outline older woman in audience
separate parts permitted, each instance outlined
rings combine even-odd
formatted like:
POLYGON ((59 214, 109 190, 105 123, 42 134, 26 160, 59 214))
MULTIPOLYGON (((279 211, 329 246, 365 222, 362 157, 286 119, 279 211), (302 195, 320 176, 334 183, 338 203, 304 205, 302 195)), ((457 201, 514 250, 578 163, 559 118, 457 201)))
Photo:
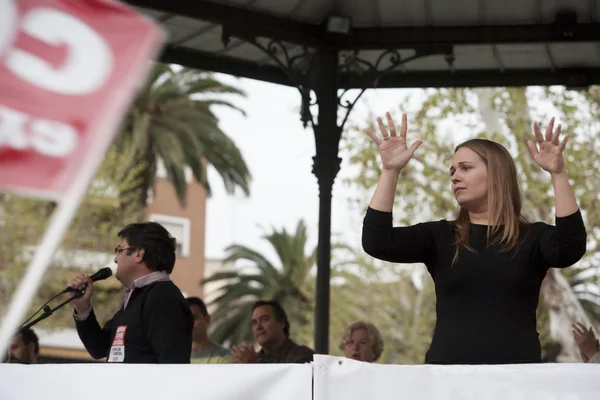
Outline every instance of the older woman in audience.
POLYGON ((379 330, 371 323, 363 321, 357 321, 346 327, 339 347, 344 353, 345 357, 360 361, 372 363, 379 359, 383 351, 383 341, 379 330))

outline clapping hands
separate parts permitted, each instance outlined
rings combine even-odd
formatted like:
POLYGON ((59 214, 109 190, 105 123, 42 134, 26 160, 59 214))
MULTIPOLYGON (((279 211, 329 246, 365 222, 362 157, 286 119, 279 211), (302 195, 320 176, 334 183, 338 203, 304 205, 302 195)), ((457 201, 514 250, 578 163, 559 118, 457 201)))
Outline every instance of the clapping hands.
POLYGON ((232 348, 231 356, 234 363, 259 363, 259 359, 257 354, 254 349, 251 345, 239 345, 232 348))

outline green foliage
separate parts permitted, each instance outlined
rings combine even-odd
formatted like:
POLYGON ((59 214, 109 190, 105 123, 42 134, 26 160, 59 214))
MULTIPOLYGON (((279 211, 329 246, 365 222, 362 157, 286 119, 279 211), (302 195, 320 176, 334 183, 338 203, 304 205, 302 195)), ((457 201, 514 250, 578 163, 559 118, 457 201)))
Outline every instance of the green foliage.
POLYGON ((181 205, 186 206, 187 186, 185 176, 186 167, 190 168, 196 181, 204 185, 210 195, 210 188, 206 172, 206 163, 212 165, 219 174, 228 193, 233 193, 236 187, 241 189, 245 194, 249 193, 250 172, 239 150, 232 140, 220 129, 217 118, 212 110, 213 106, 224 106, 240 110, 235 106, 223 98, 228 95, 244 96, 241 90, 224 84, 213 78, 212 74, 187 68, 177 68, 164 64, 156 64, 147 82, 138 95, 127 117, 124 131, 118 138, 118 147, 130 149, 128 160, 125 164, 124 173, 141 162, 145 162, 146 166, 139 174, 141 179, 137 187, 139 195, 138 201, 142 206, 146 206, 148 190, 153 188, 159 159, 163 162, 167 176, 173 185, 181 205))
POLYGON ((251 306, 258 299, 279 301, 288 314, 293 337, 298 338, 298 334, 309 322, 309 312, 311 301, 307 294, 309 285, 314 282, 311 272, 315 264, 316 254, 314 250, 306 253, 307 237, 306 226, 302 220, 297 225, 295 232, 289 232, 285 229, 279 230, 275 229, 264 237, 274 249, 278 259, 273 263, 257 251, 241 245, 232 245, 227 248, 227 256, 225 262, 239 263, 240 267, 237 271, 227 272, 218 272, 204 280, 204 283, 219 282, 223 285, 219 293, 210 304, 215 304, 219 306, 212 316, 212 338, 220 343, 227 342, 231 344, 247 343, 253 341, 250 324, 251 306))
MULTIPOLYGON (((128 192, 132 197, 138 194, 130 188, 136 185, 134 169, 117 184, 124 155, 119 149, 113 146, 108 153, 72 222, 28 310, 27 318, 45 302, 61 291, 76 274, 92 272, 111 263, 113 250, 118 241, 117 233, 126 223, 143 220, 143 210, 130 198, 118 198, 119 192, 128 192)), ((3 224, 0 227, 0 266, 1 304, 6 308, 20 282, 36 247, 40 240, 55 206, 53 202, 26 198, 10 194, 1 194, 0 203, 3 224)), ((100 321, 108 319, 120 305, 121 297, 114 294, 122 290, 119 282, 112 279, 95 284, 94 307, 100 321)), ((73 326, 72 317, 72 308, 66 306, 36 326, 43 329, 48 329, 73 326)), ((50 304, 57 305, 58 301, 66 300, 65 295, 50 304)))
MULTIPOLYGON (((204 283, 219 282, 223 285, 210 304, 218 306, 212 317, 212 327, 211 338, 221 343, 233 344, 254 342, 250 325, 251 305, 258 299, 274 299, 279 301, 286 311, 290 320, 292 338, 299 343, 312 346, 314 337, 314 310, 316 270, 316 249, 306 249, 308 238, 304 222, 300 220, 294 232, 275 229, 264 237, 274 249, 277 256, 276 264, 256 251, 243 246, 233 245, 227 249, 228 254, 226 262, 239 262, 239 268, 231 272, 218 272, 206 279, 204 283)), ((367 270, 358 270, 354 251, 346 246, 334 243, 331 250, 337 262, 332 265, 330 341, 332 351, 336 351, 345 326, 363 317, 364 312, 362 296, 368 293, 371 288, 363 285, 359 273, 367 274, 367 270)))

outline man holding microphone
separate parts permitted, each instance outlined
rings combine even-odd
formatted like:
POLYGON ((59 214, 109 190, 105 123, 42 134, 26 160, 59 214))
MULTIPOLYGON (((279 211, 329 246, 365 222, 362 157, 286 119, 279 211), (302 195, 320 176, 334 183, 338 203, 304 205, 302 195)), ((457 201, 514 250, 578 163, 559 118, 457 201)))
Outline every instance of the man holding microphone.
MULTIPOLYGON (((176 245, 175 240, 162 225, 154 222, 146 222, 127 225, 118 235, 121 240, 119 245, 115 248, 116 278, 127 288, 122 306, 116 314, 102 328, 98 323, 91 304, 93 292, 93 283, 89 276, 84 274, 76 276, 68 286, 83 292, 82 296, 73 300, 75 309, 74 318, 79 336, 90 355, 97 360, 106 357, 108 362, 127 363, 190 363, 193 319, 189 306, 178 287, 170 280, 170 274, 174 268, 176 245)), ((71 296, 77 296, 78 292, 71 292, 71 296)))

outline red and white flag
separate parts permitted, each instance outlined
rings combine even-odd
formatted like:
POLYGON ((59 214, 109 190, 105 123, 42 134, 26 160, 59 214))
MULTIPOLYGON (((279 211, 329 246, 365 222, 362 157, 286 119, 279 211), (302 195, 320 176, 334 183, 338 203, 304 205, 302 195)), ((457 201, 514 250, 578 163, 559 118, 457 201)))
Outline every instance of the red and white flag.
POLYGON ((160 28, 128 7, 112 0, 1 0, 0 5, 0 189, 56 199, 60 199, 68 189, 86 159, 105 152, 129 107, 139 85, 143 83, 150 66, 149 60, 155 57, 165 36, 160 28))

